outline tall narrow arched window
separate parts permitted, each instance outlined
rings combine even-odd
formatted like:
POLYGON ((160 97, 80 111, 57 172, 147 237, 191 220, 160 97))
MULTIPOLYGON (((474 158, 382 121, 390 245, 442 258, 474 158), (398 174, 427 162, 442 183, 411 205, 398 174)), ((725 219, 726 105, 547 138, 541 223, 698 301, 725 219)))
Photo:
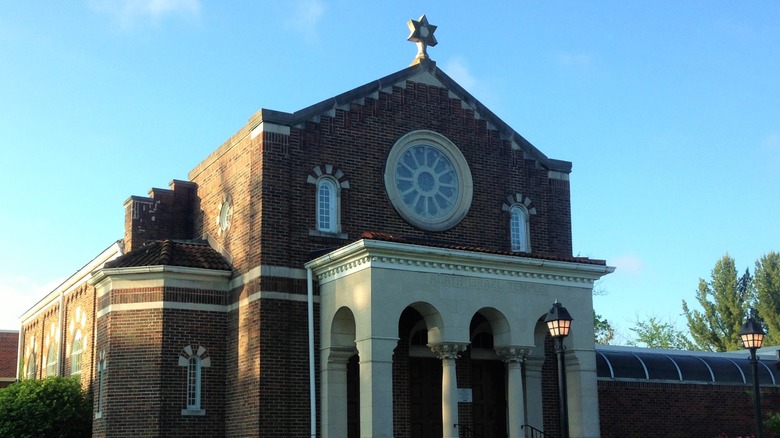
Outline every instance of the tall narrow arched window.
POLYGON ((80 374, 81 370, 81 361, 83 349, 83 341, 81 331, 77 330, 75 335, 71 349, 71 374, 80 374))
POLYGON ((339 231, 338 203, 337 190, 337 184, 330 178, 320 178, 317 183, 317 231, 330 232, 334 233, 339 231))
POLYGON ((208 351, 203 346, 197 345, 189 345, 180 351, 178 363, 180 367, 186 367, 186 373, 185 390, 186 394, 185 407, 181 412, 182 415, 193 416, 191 415, 200 416, 206 415, 206 411, 203 407, 201 401, 203 377, 202 373, 204 368, 210 367, 211 361, 208 351))
POLYGON ((530 252, 529 237, 528 212, 523 206, 515 204, 510 209, 510 225, 511 247, 513 252, 530 252))
POLYGON ((99 359, 97 367, 97 410, 95 418, 102 418, 105 395, 106 366, 105 352, 101 351, 99 354, 99 359))
POLYGON ((200 398, 201 366, 201 361, 199 357, 195 356, 191 356, 188 361, 187 382, 187 399, 186 410, 200 410, 200 398))
POLYGON ((28 360, 26 370, 26 379, 36 379, 37 365, 36 360, 37 360, 36 356, 34 352, 33 352, 28 356, 28 360))
POLYGON ((52 341, 49 348, 47 353, 46 370, 46 377, 53 376, 57 375, 57 366, 58 362, 57 353, 57 347, 56 343, 52 341))

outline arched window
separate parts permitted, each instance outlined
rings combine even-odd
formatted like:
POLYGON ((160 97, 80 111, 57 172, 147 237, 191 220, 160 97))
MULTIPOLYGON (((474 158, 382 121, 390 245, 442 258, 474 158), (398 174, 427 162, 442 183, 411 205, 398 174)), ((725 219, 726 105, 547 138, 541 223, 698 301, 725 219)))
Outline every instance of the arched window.
POLYGON ((104 400, 105 398, 105 389, 106 369, 106 365, 105 352, 101 351, 99 354, 99 359, 97 367, 97 410, 95 418, 102 418, 104 400))
POLYGON ((317 231, 334 233, 339 231, 338 202, 336 182, 330 178, 320 178, 317 183, 317 231))
POLYGON ((26 379, 35 379, 37 370, 36 360, 36 356, 34 352, 33 352, 28 356, 28 360, 26 370, 26 379))
POLYGON ((510 209, 510 223, 511 247, 513 252, 530 252, 528 222, 528 212, 525 207, 515 204, 510 209))
POLYGON ((201 375, 201 362, 200 358, 196 356, 189 357, 187 376, 187 401, 186 410, 200 410, 200 395, 201 387, 200 389, 201 375))
POLYGON ((46 377, 53 376, 57 375, 57 347, 56 343, 52 341, 48 350, 47 354, 46 373, 46 377))
POLYGON ((201 403, 202 385, 202 369, 210 366, 211 361, 208 351, 203 347, 199 345, 188 345, 180 352, 178 362, 179 366, 186 367, 186 393, 185 408, 181 412, 182 415, 205 415, 206 411, 202 407, 201 403))
POLYGON ((83 349, 83 343, 81 331, 77 330, 75 335, 71 349, 71 374, 80 374, 81 370, 81 361, 83 349))

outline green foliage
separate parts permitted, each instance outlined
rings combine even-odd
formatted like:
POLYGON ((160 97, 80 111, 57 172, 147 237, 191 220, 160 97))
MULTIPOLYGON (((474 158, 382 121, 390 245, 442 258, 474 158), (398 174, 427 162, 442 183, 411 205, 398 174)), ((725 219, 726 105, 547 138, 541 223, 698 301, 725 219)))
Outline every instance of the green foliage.
POLYGON ((51 377, 41 380, 22 380, 0 390, 0 437, 34 438, 45 437, 91 437, 92 417, 92 401, 88 394, 81 388, 80 379, 73 377, 51 377))
POLYGON ((677 330, 673 324, 661 321, 656 317, 650 317, 647 322, 637 321, 636 326, 630 329, 636 333, 636 340, 629 342, 629 345, 640 346, 651 348, 690 350, 696 349, 695 346, 682 331, 677 330))
POLYGON ((613 340, 615 335, 614 330, 607 319, 603 318, 594 312, 594 332, 595 340, 596 344, 607 345, 613 340))
POLYGON ((775 436, 780 436, 780 413, 776 412, 774 413, 770 413, 767 418, 764 422, 765 430, 771 433, 775 436))
POLYGON ((737 278, 737 272, 733 258, 727 254, 717 262, 711 274, 710 283, 700 278, 696 298, 704 311, 691 310, 683 299, 683 308, 691 335, 697 347, 703 350, 712 351, 729 351, 741 349, 742 344, 738 337, 738 333, 752 304, 752 278, 747 270, 741 278, 737 278))
POLYGON ((756 293, 756 308, 760 318, 767 329, 768 333, 763 345, 776 345, 780 344, 780 254, 776 252, 769 252, 756 261, 754 273, 754 285, 756 293))

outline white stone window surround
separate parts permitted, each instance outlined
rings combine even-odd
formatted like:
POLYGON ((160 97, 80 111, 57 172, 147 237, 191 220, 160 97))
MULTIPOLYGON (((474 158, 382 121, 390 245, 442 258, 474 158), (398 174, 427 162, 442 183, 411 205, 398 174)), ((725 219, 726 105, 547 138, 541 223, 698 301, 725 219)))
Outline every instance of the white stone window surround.
POLYGON ((97 366, 97 411, 95 415, 96 420, 103 417, 103 407, 105 396, 105 391, 106 367, 107 363, 104 350, 101 350, 99 354, 99 358, 97 366))
POLYGON ((202 368, 206 367, 210 367, 211 363, 210 357, 207 350, 203 346, 197 345, 186 345, 179 354, 178 365, 187 368, 186 381, 186 392, 185 409, 181 410, 181 416, 202 416, 206 415, 206 410, 202 408, 201 404, 202 386, 202 368))
POLYGON ((345 172, 331 164, 322 164, 314 167, 307 177, 307 183, 315 185, 315 197, 314 201, 315 213, 315 229, 309 229, 309 235, 344 239, 348 238, 347 234, 341 232, 342 226, 341 204, 342 190, 350 188, 350 183, 345 177, 345 172))
POLYGON ((530 215, 536 215, 537 211, 531 199, 519 193, 515 193, 507 197, 506 200, 502 206, 502 210, 509 212, 509 227, 510 247, 513 252, 531 252, 530 225, 530 215))
POLYGON ((384 177, 385 186, 389 200, 401 217, 415 227, 431 231, 445 231, 457 225, 469 211, 473 195, 473 180, 468 164, 457 146, 445 136, 430 130, 417 130, 405 134, 393 145, 386 162, 384 177))
POLYGON ((227 233, 230 227, 233 213, 233 203, 231 195, 225 193, 222 198, 216 218, 217 234, 220 236, 227 233))
POLYGON ((83 350, 83 339, 81 331, 77 329, 74 338, 71 349, 71 375, 81 374, 81 362, 83 350))

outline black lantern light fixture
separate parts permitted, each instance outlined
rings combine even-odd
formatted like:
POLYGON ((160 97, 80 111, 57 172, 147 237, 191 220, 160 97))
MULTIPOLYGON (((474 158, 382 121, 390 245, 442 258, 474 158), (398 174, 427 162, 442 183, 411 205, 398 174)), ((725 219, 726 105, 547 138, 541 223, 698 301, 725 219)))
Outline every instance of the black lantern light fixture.
POLYGON ((560 401, 560 429, 562 438, 569 438, 568 419, 568 410, 566 380, 565 351, 563 340, 569 333, 573 319, 565 307, 556 300, 545 318, 545 322, 551 335, 556 343, 556 350, 558 357, 559 403, 560 401))
POLYGON ((763 438, 763 428, 761 416, 760 391, 758 373, 758 361, 756 355, 756 350, 761 348, 765 334, 762 326, 751 316, 741 328, 739 335, 745 348, 749 349, 751 357, 750 358, 752 366, 753 376, 753 385, 755 405, 755 417, 757 433, 757 438, 763 438))

